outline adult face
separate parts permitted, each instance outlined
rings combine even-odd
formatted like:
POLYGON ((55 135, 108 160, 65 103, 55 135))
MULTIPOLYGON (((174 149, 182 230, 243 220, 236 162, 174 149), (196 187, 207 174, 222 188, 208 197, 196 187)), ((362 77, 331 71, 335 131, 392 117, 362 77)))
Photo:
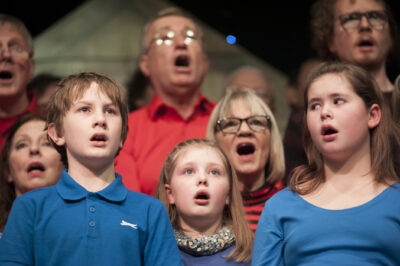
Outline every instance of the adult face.
POLYGON ((338 56, 340 60, 360 66, 368 69, 379 67, 385 64, 392 42, 390 35, 389 25, 387 21, 382 29, 377 29, 370 24, 365 16, 361 17, 360 26, 350 30, 345 30, 342 26, 340 22, 339 16, 358 12, 362 13, 372 11, 384 12, 384 6, 381 2, 374 0, 337 0, 334 7, 334 28, 332 41, 330 43, 329 47, 330 51, 338 56))
POLYGON ((38 188, 55 184, 59 178, 64 165, 62 164, 60 155, 53 147, 47 138, 47 132, 44 130, 45 126, 45 122, 41 120, 31 120, 20 127, 16 132, 13 138, 9 159, 9 165, 10 171, 8 181, 14 183, 16 194, 18 196, 28 191, 38 188))
POLYGON ((0 26, 0 98, 11 100, 17 99, 26 92, 26 86, 30 79, 32 78, 34 70, 34 62, 32 58, 30 58, 26 41, 20 33, 10 24, 7 23, 0 26))
MULTIPOLYGON (((242 183, 264 184, 265 174, 265 168, 269 157, 270 149, 270 130, 268 129, 261 130, 256 132, 249 127, 247 123, 243 121, 237 133, 223 133, 222 131, 218 130, 216 134, 216 140, 227 156, 242 183)), ((241 100, 239 99, 231 101, 231 111, 229 117, 241 118, 242 119, 258 114, 253 114, 247 104, 241 100)))
POLYGON ((149 77, 156 93, 162 97, 190 96, 199 92, 201 84, 208 69, 208 59, 203 50, 201 37, 192 21, 186 18, 178 16, 167 16, 155 20, 150 26, 145 38, 148 49, 146 53, 141 57, 140 67, 144 74, 149 77), (194 39, 187 36, 190 32, 194 33, 194 39), (170 32, 175 32, 174 37, 170 37, 170 32))

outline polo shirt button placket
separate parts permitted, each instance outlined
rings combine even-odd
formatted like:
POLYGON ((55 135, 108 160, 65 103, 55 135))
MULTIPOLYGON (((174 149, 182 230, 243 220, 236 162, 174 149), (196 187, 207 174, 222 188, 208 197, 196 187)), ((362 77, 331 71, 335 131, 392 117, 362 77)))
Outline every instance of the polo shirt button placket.
POLYGON ((96 204, 97 197, 95 193, 90 193, 87 198, 88 214, 89 235, 91 238, 95 238, 97 237, 96 214, 97 209, 96 208, 96 204))

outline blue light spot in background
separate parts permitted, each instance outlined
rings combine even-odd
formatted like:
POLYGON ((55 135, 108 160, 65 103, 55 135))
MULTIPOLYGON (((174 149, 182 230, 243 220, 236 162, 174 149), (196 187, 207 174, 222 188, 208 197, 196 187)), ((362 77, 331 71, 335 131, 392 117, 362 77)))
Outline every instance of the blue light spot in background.
POLYGON ((232 45, 236 43, 236 39, 237 40, 235 36, 231 35, 227 35, 226 37, 226 41, 227 43, 232 45))

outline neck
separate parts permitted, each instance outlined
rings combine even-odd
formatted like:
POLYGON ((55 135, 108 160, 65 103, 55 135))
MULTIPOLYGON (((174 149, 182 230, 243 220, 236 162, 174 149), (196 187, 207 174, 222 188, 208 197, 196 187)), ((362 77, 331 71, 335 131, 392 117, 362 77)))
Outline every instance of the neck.
POLYGON ((114 164, 112 163, 106 166, 102 167, 89 167, 80 163, 69 161, 68 164, 68 172, 71 177, 78 183, 88 191, 92 192, 96 192, 101 190, 107 187, 115 179, 114 164))
POLYGON ((385 64, 382 64, 380 67, 367 69, 366 70, 370 72, 370 73, 374 78, 382 92, 389 92, 393 91, 394 87, 394 86, 389 79, 386 73, 386 68, 385 64))
POLYGON ((340 160, 331 160, 324 157, 325 165, 324 163, 325 177, 325 183, 335 184, 335 186, 341 187, 344 189, 351 189, 358 186, 361 183, 370 182, 374 183, 374 175, 371 171, 371 163, 369 141, 368 144, 364 145, 362 149, 360 149, 354 153, 344 159, 340 160))
POLYGON ((25 91, 23 94, 16 97, 9 98, 9 97, 4 98, 0 99, 0 117, 9 117, 14 116, 22 112, 28 107, 29 103, 28 95, 25 91))
POLYGON ((265 181, 265 170, 264 170, 259 173, 245 174, 241 173, 237 173, 239 183, 239 187, 241 191, 254 191, 260 188, 264 185, 265 181))
POLYGON ((198 217, 192 218, 190 220, 185 218, 181 216, 179 218, 179 222, 181 230, 180 230, 183 235, 190 237, 200 237, 212 235, 218 233, 218 232, 222 227, 222 214, 221 217, 215 221, 213 221, 207 217, 203 217, 199 219, 198 217))
POLYGON ((187 120, 193 113, 194 108, 197 101, 200 93, 199 92, 194 94, 186 95, 171 95, 158 91, 157 93, 158 95, 163 101, 166 105, 171 107, 175 109, 178 114, 185 120, 187 120))

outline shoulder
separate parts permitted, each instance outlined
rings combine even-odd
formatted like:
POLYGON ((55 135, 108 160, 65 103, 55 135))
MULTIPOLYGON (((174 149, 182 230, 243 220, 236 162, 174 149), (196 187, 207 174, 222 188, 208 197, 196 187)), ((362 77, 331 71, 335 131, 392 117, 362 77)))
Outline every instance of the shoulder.
POLYGON ((131 205, 136 206, 141 209, 150 209, 148 208, 155 209, 163 209, 164 207, 163 203, 159 200, 152 196, 137 192, 130 190, 128 190, 126 200, 128 204, 133 204, 131 205))

